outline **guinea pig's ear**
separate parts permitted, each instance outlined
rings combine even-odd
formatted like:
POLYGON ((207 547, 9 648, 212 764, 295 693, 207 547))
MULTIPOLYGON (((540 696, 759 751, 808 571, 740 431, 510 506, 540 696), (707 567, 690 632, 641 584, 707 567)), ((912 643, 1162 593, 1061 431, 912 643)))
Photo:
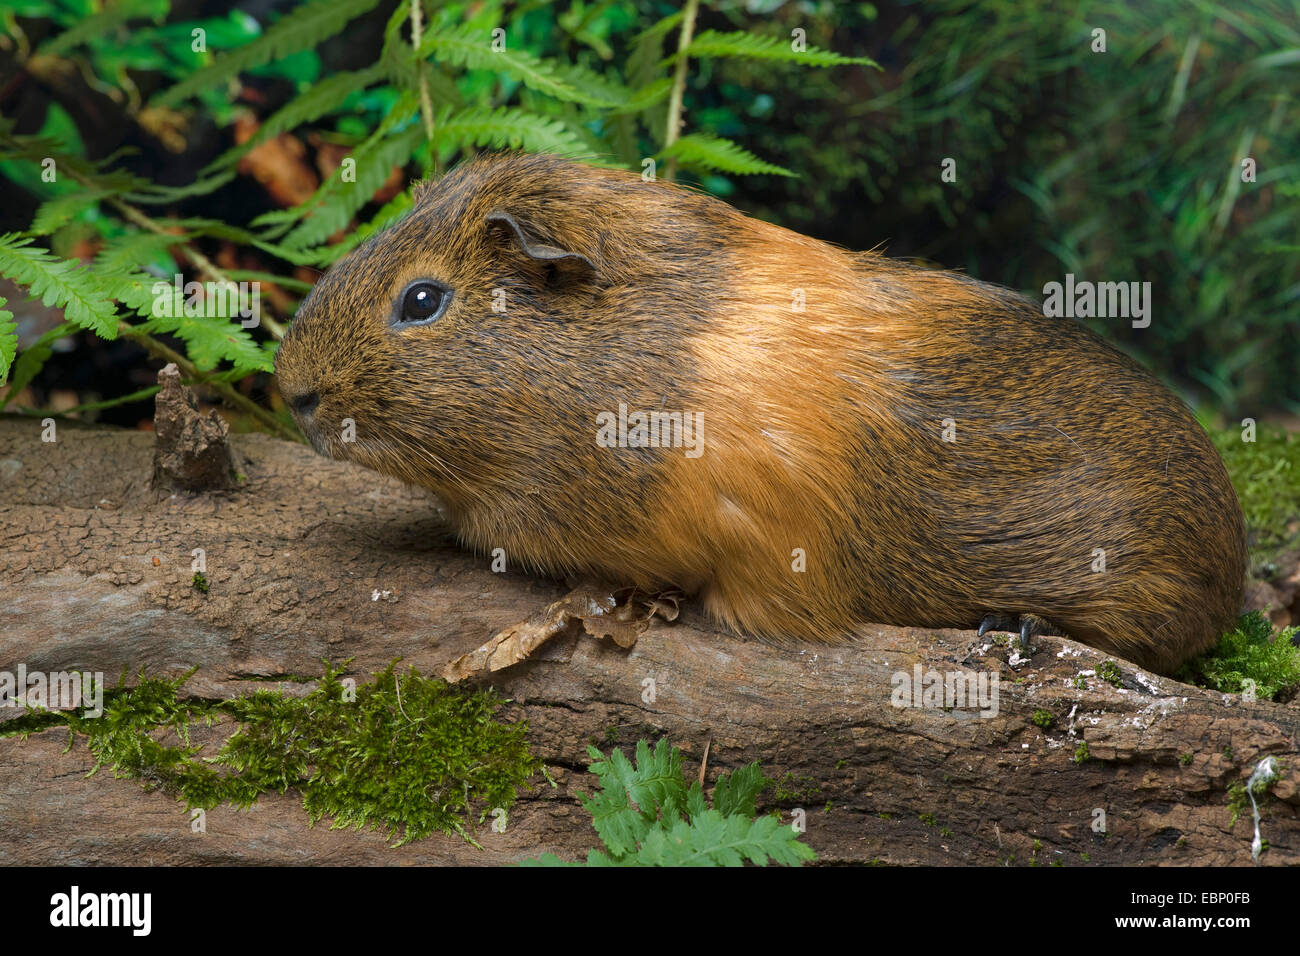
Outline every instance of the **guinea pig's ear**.
POLYGON ((496 231, 507 237, 528 257, 541 263, 553 266, 567 275, 584 278, 597 275, 596 266, 585 256, 579 253, 538 242, 530 238, 517 220, 511 215, 502 211, 493 211, 484 217, 489 230, 496 231))

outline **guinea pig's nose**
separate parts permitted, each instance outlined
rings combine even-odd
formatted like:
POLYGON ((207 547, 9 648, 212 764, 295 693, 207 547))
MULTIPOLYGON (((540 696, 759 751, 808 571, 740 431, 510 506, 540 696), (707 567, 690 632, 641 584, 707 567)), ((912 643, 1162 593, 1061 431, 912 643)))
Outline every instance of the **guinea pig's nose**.
POLYGON ((313 390, 295 395, 284 395, 285 399, 296 415, 305 419, 311 416, 319 405, 320 395, 318 391, 313 390))

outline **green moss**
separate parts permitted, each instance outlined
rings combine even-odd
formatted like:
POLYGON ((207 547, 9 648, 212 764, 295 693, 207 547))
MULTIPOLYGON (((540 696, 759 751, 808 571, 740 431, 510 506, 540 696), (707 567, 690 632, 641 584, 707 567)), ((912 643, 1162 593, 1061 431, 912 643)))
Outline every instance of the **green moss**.
POLYGON ((919 819, 924 825, 933 827, 937 825, 937 819, 932 813, 924 813, 919 815, 919 819))
POLYGON ((948 827, 945 826, 940 828, 940 832, 943 837, 947 838, 951 838, 954 836, 954 832, 948 827))
POLYGON ((1271 700, 1300 686, 1300 648, 1292 644, 1292 638, 1300 632, 1300 628, 1293 627, 1275 632, 1271 623, 1263 613, 1255 611, 1240 617, 1236 628, 1222 638, 1217 646, 1207 654, 1194 659, 1183 666, 1177 675, 1180 679, 1226 693, 1241 693, 1247 686, 1246 681, 1254 681, 1254 692, 1257 698, 1271 700))
POLYGON ((1280 427, 1258 426, 1254 442, 1242 442, 1242 430, 1238 427, 1212 431, 1211 436, 1224 461, 1243 508, 1251 550, 1252 566, 1258 569, 1266 565, 1282 551, 1300 545, 1300 434, 1289 434, 1280 427))
POLYGON ((206 594, 209 590, 209 581, 206 575, 202 572, 195 572, 193 576, 191 584, 194 589, 206 594))
POLYGON ((1087 685, 1086 678, 1082 675, 1076 675, 1073 679, 1073 684, 1076 689, 1083 690, 1087 690, 1087 685))
POLYGON ((1228 796, 1228 808, 1230 812, 1230 826, 1234 826, 1241 815, 1248 810, 1250 801, 1246 794, 1245 781, 1236 781, 1228 786, 1227 790, 1228 796))
POLYGON ((316 690, 296 699, 268 689, 221 702, 178 698, 177 692, 193 671, 174 679, 142 676, 135 687, 107 691, 103 715, 95 720, 72 713, 45 715, 69 726, 69 748, 82 735, 95 761, 91 774, 106 766, 118 777, 140 780, 146 789, 172 793, 190 808, 209 809, 227 803, 244 809, 268 792, 300 791, 312 825, 329 816, 333 827, 379 828, 398 845, 438 832, 457 833, 474 843, 466 828, 475 817, 480 824, 495 807, 509 808, 521 787, 543 767, 525 746, 526 723, 502 724, 493 718, 503 701, 487 692, 464 692, 410 670, 398 677, 392 664, 369 683, 347 690, 339 679, 342 669, 328 666, 316 690), (191 744, 191 731, 196 722, 211 724, 226 717, 240 725, 213 757, 201 757, 202 748, 191 744))
POLYGON ((1077 764, 1081 764, 1091 758, 1087 742, 1082 740, 1077 746, 1072 759, 1077 764))
MULTIPOLYGON (((1229 796, 1228 807, 1231 812, 1230 826, 1234 826, 1240 816, 1250 812, 1250 798, 1246 781, 1238 780, 1228 786, 1227 791, 1229 796)), ((1254 792, 1257 805, 1262 813, 1268 791, 1279 779, 1281 766, 1277 766, 1274 773, 1261 776, 1250 789, 1254 792)))
POLYGON ((821 793, 822 788, 813 777, 805 776, 796 777, 792 772, 788 772, 775 782, 773 794, 775 801, 784 803, 789 802, 810 803, 815 802, 817 795, 821 793))
POLYGON ((1185 753, 1180 755, 1179 761, 1182 766, 1187 766, 1191 764, 1194 758, 1192 753, 1185 753))
POLYGON ((1118 688, 1121 684, 1122 673, 1118 665, 1112 660, 1107 660, 1097 667, 1097 676, 1118 688))
POLYGON ((1082 862, 1087 863, 1091 862, 1090 854, 1088 852, 1084 851, 1080 853, 1080 858, 1082 862))
POLYGON ((1034 724, 1045 730, 1050 729, 1055 723, 1055 717, 1051 712, 1044 709, 1037 709, 1033 714, 1031 719, 1034 724))
POLYGON ((839 759, 834 767, 838 770, 844 769, 848 764, 847 759, 839 759))

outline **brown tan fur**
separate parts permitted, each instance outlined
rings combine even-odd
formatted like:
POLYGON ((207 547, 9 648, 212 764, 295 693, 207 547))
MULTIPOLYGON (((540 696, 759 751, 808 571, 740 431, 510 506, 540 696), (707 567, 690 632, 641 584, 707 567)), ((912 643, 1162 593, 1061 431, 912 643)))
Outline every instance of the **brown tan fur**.
POLYGON ((1015 293, 955 274, 924 270, 868 253, 851 253, 755 220, 701 193, 550 157, 505 154, 473 161, 421 190, 411 214, 337 264, 304 303, 276 361, 281 390, 294 403, 311 393, 320 403, 299 421, 318 449, 438 491, 464 544, 545 572, 596 575, 649 590, 675 585, 700 594, 712 614, 736 628, 765 636, 833 641, 861 622, 974 628, 986 614, 1039 615, 1077 639, 1164 672, 1211 645, 1239 611, 1246 559, 1240 506, 1216 452, 1183 404, 1131 361, 1077 323, 1050 318, 1015 293), (595 441, 598 412, 617 412, 620 401, 630 409, 702 412, 705 453, 689 459, 680 448, 602 448, 595 441), (388 323, 404 286, 418 278, 435 278, 454 290, 448 313, 434 325, 398 329, 388 323), (582 255, 591 264, 538 259, 532 243, 582 255), (500 211, 515 217, 523 237, 486 221, 500 211), (356 420, 356 443, 337 440, 345 417, 356 420), (492 312, 492 289, 506 289, 507 313, 492 312), (806 552, 806 571, 792 571, 795 548, 806 552), (955 422, 956 442, 942 441, 945 419, 955 422), (1097 548, 1105 549, 1105 572, 1093 570, 1097 548))

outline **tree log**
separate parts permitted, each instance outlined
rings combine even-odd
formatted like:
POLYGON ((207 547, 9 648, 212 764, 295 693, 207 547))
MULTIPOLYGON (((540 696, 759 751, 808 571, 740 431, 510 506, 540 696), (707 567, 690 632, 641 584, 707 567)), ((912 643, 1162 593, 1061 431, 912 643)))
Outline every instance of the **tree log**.
MULTIPOLYGON (((1233 824, 1229 787, 1244 782, 1262 757, 1276 756, 1281 775, 1261 802, 1264 865, 1300 863, 1300 705, 1247 701, 1149 674, 1122 660, 1118 688, 1094 674, 1107 656, 1068 640, 1040 636, 1028 661, 1001 642, 966 632, 867 625, 842 645, 775 645, 718 631, 687 601, 676 623, 654 622, 631 650, 575 633, 564 633, 522 663, 478 679, 511 700, 501 715, 528 721, 530 743, 558 781, 523 792, 503 833, 479 830, 480 849, 441 834, 395 849, 379 833, 311 827, 297 794, 263 796, 250 812, 224 808, 207 813, 207 832, 195 834, 179 801, 103 771, 87 779, 93 758, 58 729, 0 743, 0 864, 348 863, 353 864, 506 863, 550 851, 574 860, 599 843, 572 791, 592 790, 585 745, 624 747, 666 735, 698 764, 708 743, 707 778, 757 759, 779 783, 760 806, 804 813, 807 840, 823 863, 967 864, 1252 864, 1250 802, 1233 824), (995 714, 969 707, 896 706, 902 682, 932 671, 998 675, 995 714)), ((122 672, 175 675, 198 666, 184 693, 213 700, 268 686, 303 694, 326 660, 354 659, 347 672, 363 681, 397 657, 428 675, 561 597, 564 584, 514 572, 492 573, 488 560, 457 549, 432 496, 361 468, 322 459, 304 447, 255 434, 230 437, 243 479, 234 490, 196 494, 153 490, 153 435, 60 423, 55 442, 44 441, 39 421, 0 418, 0 670, 103 672, 112 686, 122 672), (195 548, 206 562, 207 594, 192 586, 195 548)), ((220 724, 203 732, 218 743, 230 728, 220 724)), ((1 721, 22 709, 0 708, 1 721)))

